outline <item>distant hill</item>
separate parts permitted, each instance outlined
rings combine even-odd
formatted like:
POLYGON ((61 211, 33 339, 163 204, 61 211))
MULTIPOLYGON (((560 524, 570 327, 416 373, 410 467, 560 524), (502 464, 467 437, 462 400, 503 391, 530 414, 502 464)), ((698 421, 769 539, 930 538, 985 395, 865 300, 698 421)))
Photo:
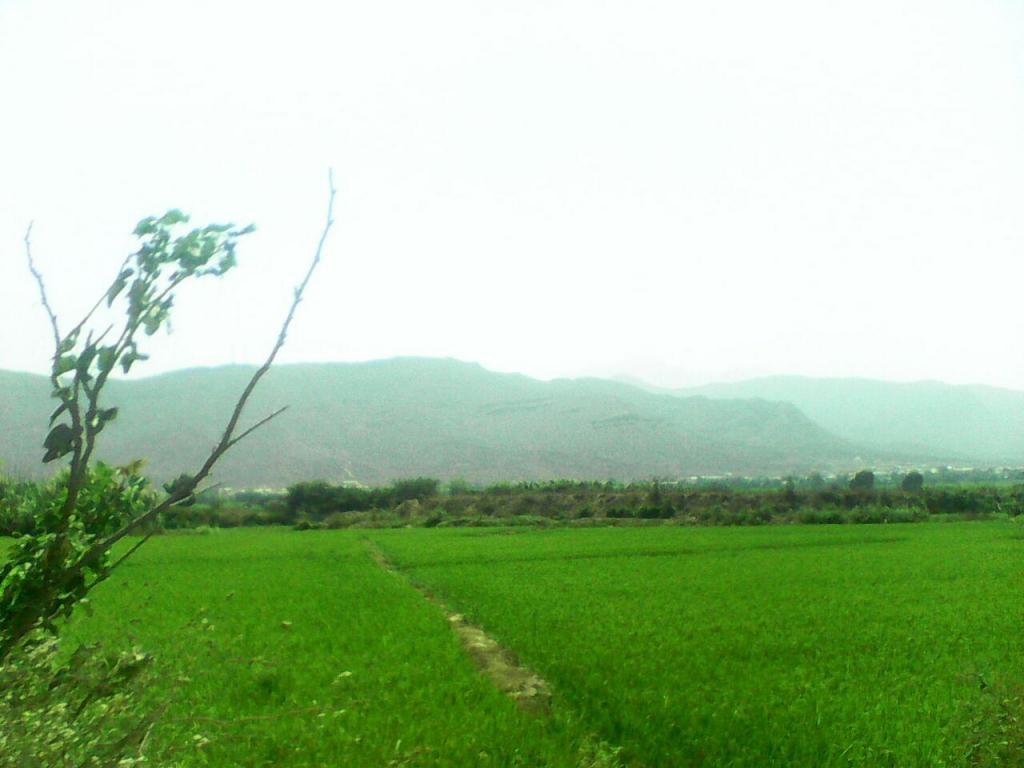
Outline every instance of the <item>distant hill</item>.
POLYGON ((683 397, 702 396, 717 398, 757 398, 794 405, 826 429, 859 444, 904 454, 941 456, 947 460, 988 464, 1024 464, 1024 392, 981 386, 959 386, 930 381, 907 383, 897 383, 860 379, 826 379, 780 376, 676 390, 683 397))
MULTIPOLYGON (((791 405, 753 400, 727 400, 654 394, 630 385, 595 379, 539 381, 521 375, 493 373, 473 364, 437 359, 396 359, 369 363, 288 365, 274 368, 259 387, 246 416, 249 424, 281 404, 290 409, 235 448, 218 467, 216 480, 233 487, 282 486, 304 479, 355 479, 368 484, 419 475, 484 482, 558 478, 627 479, 726 473, 771 473, 853 467, 862 461, 853 445, 828 433, 791 405)), ((225 367, 182 371, 142 380, 110 382, 107 403, 121 406, 119 418, 102 436, 100 456, 116 463, 146 456, 150 474, 161 481, 198 466, 214 442, 252 368, 225 367)), ((52 403, 44 377, 0 371, 0 459, 10 473, 40 473, 41 440, 52 403)))

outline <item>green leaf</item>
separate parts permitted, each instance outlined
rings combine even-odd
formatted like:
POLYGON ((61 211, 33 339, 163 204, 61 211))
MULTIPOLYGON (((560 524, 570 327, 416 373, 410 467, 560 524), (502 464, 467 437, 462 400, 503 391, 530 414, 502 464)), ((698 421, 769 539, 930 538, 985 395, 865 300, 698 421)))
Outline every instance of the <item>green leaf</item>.
POLYGON ((193 505, 196 499, 195 494, 191 491, 194 481, 193 476, 183 473, 173 480, 163 484, 163 488, 170 497, 181 496, 178 505, 185 507, 193 505))
POLYGON ((200 253, 200 259, 203 264, 207 263, 212 258, 216 252, 218 247, 218 242, 214 239, 210 238, 205 240, 202 245, 200 253))
POLYGON ((107 372, 112 370, 116 362, 116 347, 112 345, 100 348, 98 358, 100 371, 107 372))
MULTIPOLYGON (((118 413, 118 407, 100 410, 95 414, 92 426, 95 435, 103 430, 107 423, 114 420, 118 413)), ((108 467, 108 474, 113 473, 108 467)))
POLYGON ((134 274, 134 270, 130 268, 126 268, 118 275, 107 294, 107 303, 109 308, 115 299, 123 290, 127 284, 128 279, 134 274))
POLYGON ((73 449, 73 444, 75 436, 74 430, 68 424, 57 424, 50 432, 45 439, 43 446, 46 450, 43 460, 44 464, 66 455, 73 449))
POLYGON ((79 376, 83 378, 88 378, 89 374, 89 368, 96 356, 97 350, 95 344, 91 343, 80 353, 76 366, 76 370, 79 376))
POLYGON ((124 373, 128 373, 134 362, 147 360, 149 356, 138 352, 136 347, 132 346, 122 357, 120 363, 124 373))
POLYGON ((159 224, 162 226, 172 226, 176 224, 188 222, 189 218, 188 215, 184 214, 180 209, 170 209, 159 220, 159 224))
POLYGON ((54 375, 59 376, 69 372, 75 369, 79 359, 74 355, 63 355, 57 359, 54 365, 54 375))
POLYGON ((79 331, 75 330, 61 341, 59 348, 59 353, 62 355, 71 351, 74 347, 78 337, 79 331))
POLYGON ((147 217, 140 221, 133 232, 133 234, 140 237, 155 232, 157 227, 157 220, 153 217, 147 217))
POLYGON ((52 413, 49 420, 49 424, 52 425, 55 420, 68 408, 68 404, 64 402, 56 409, 52 413))
POLYGON ((138 277, 133 283, 129 291, 129 312, 131 316, 137 316, 143 309, 147 301, 147 294, 149 289, 149 285, 142 277, 138 277))

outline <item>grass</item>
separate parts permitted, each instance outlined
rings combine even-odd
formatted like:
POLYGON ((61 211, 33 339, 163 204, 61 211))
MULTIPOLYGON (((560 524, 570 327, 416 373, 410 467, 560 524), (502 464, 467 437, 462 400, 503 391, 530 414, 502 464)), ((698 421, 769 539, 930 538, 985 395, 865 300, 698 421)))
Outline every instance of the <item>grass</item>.
POLYGON ((775 526, 762 528, 490 529, 327 531, 240 530, 156 538, 95 594, 93 616, 79 616, 70 636, 120 643, 126 635, 157 654, 169 689, 174 675, 187 676, 156 746, 199 735, 210 743, 182 754, 183 764, 216 766, 413 765, 577 766, 614 763, 613 744, 626 764, 640 766, 910 766, 1015 764, 996 743, 1020 737, 1004 693, 1024 681, 1021 643, 1024 542, 1019 526, 994 522, 907 526, 775 526), (555 699, 549 717, 521 712, 476 671, 439 610, 401 577, 383 571, 367 556, 368 536, 409 579, 423 585, 502 641, 552 684, 555 699))
POLYGON ((715 529, 548 530, 499 535, 469 531, 374 532, 373 538, 409 575, 490 631, 548 678, 559 698, 608 741, 622 746, 625 760, 647 766, 727 765, 732 766, 920 766, 969 764, 985 750, 984 713, 993 707, 993 691, 1024 678, 1021 643, 1024 543, 1011 524, 956 524, 930 526, 715 529))
MULTIPOLYGON (((154 539, 94 596, 93 616, 82 615, 72 628, 72 639, 104 640, 115 646, 127 635, 157 655, 169 689, 175 676, 188 676, 157 735, 157 748, 172 743, 210 742, 177 755, 185 765, 240 766, 354 766, 427 765, 450 766, 575 765, 587 742, 565 719, 527 716, 480 675, 459 645, 442 613, 396 576, 384 572, 367 557, 365 543, 354 536, 277 530, 219 532, 204 536, 167 536, 154 539)), ((159 700, 169 694, 162 690, 154 692, 159 700)))

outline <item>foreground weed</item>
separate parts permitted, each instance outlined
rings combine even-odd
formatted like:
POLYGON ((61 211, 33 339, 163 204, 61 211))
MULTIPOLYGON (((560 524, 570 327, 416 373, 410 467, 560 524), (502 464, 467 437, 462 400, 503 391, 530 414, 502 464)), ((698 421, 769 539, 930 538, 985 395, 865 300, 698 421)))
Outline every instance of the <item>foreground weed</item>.
POLYGON ((1018 685, 1011 686, 999 683, 991 685, 979 676, 979 687, 984 695, 978 703, 976 714, 971 718, 966 729, 967 741, 964 757, 964 764, 981 768, 1024 768, 1024 686, 1018 685))

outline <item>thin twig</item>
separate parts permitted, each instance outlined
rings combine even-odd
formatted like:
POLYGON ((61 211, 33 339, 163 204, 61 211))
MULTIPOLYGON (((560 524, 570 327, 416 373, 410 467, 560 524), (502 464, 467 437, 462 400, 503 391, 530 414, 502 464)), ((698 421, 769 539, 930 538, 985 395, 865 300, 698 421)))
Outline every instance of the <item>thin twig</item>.
POLYGON ((273 348, 264 363, 254 374, 240 396, 219 444, 213 451, 194 479, 197 484, 210 472, 216 462, 230 446, 234 430, 248 400, 258 383, 269 370, 285 342, 290 325, 312 275, 320 261, 324 244, 334 222, 333 215, 333 206, 336 192, 333 180, 333 172, 328 170, 329 194, 327 220, 319 241, 314 257, 304 278, 295 290, 293 300, 273 348))
POLYGON ((60 400, 66 407, 72 423, 71 427, 74 435, 73 442, 73 454, 71 464, 71 474, 68 486, 68 492, 62 507, 62 519, 67 520, 68 513, 76 501, 79 486, 81 482, 80 461, 82 453, 82 444, 81 437, 83 429, 78 401, 78 379, 76 378, 73 392, 69 395, 65 393, 59 382, 58 363, 62 354, 62 340, 57 317, 49 301, 43 277, 35 265, 31 244, 31 235, 34 222, 30 222, 26 230, 24 241, 29 270, 35 279, 39 290, 41 301, 49 319, 54 339, 54 352, 52 360, 50 379, 55 391, 60 392, 60 400))
POLYGON ((246 430, 236 437, 232 438, 228 444, 228 448, 232 447, 247 436, 273 419, 282 413, 287 410, 288 406, 283 406, 270 414, 246 430))
POLYGON ((42 303, 48 315, 54 336, 55 346, 55 354, 59 355, 61 340, 57 317, 49 302, 43 277, 36 267, 33 258, 31 246, 31 235, 34 222, 30 222, 26 230, 24 241, 28 264, 30 271, 37 283, 42 303))
POLYGON ((215 490, 224 486, 226 484, 223 482, 218 482, 200 489, 197 489, 193 491, 196 496, 209 493, 215 490))
POLYGON ((94 586, 109 577, 110 573, 142 546, 155 534, 156 528, 151 530, 137 542, 133 546, 108 568, 103 575, 96 579, 92 586, 94 586))

